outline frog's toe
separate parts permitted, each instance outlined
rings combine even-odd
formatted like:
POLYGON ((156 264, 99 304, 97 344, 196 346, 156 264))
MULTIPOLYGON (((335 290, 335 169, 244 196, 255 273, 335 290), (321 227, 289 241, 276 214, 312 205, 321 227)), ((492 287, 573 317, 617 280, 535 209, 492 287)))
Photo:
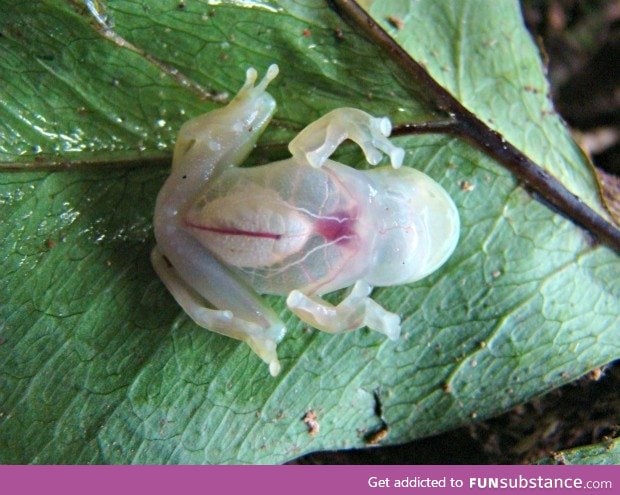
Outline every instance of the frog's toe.
POLYGON ((268 68, 263 78, 257 87, 260 91, 264 91, 272 80, 276 78, 279 72, 279 68, 277 64, 271 64, 268 68))
POLYGON ((270 339, 263 339, 251 336, 248 336, 245 340, 246 342, 251 348, 264 362, 268 364, 270 374, 275 377, 281 372, 281 365, 277 356, 277 342, 270 339))
POLYGON ((246 79, 244 84, 238 93, 237 98, 241 95, 250 95, 252 94, 257 95, 264 92, 269 84, 279 73, 279 68, 276 64, 272 64, 268 68, 262 80, 257 85, 256 83, 258 76, 257 70, 253 67, 248 68, 246 72, 246 79))
POLYGON ((372 299, 369 298, 365 300, 365 314, 364 323, 369 328, 385 335, 391 340, 397 340, 400 336, 401 331, 400 318, 397 314, 390 312, 386 310, 372 299))
POLYGON ((372 118, 371 123, 371 127, 374 132, 378 132, 382 136, 386 137, 390 136, 392 129, 392 125, 390 119, 387 117, 378 117, 376 118, 372 118))

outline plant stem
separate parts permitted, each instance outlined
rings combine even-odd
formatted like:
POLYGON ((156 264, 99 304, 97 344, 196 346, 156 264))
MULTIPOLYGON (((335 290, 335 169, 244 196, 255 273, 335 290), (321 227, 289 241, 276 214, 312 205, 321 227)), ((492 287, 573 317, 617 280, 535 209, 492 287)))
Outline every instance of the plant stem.
POLYGON ((429 102, 449 116, 447 120, 400 126, 396 128, 394 134, 447 133, 461 137, 499 162, 527 185, 535 193, 569 219, 582 227, 614 250, 620 253, 620 230, 587 205, 578 197, 571 192, 556 178, 510 143, 499 133, 490 128, 473 113, 466 108, 444 88, 417 62, 378 24, 354 0, 331 0, 339 14, 362 29, 370 39, 386 50, 393 60, 420 85, 425 88, 425 94, 429 102))

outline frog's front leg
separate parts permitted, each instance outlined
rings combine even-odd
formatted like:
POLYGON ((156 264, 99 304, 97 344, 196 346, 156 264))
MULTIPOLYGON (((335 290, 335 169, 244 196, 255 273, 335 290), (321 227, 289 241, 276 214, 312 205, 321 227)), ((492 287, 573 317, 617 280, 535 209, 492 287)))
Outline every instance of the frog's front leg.
POLYGON ((358 281, 353 287, 350 293, 336 306, 331 305, 317 296, 309 296, 297 290, 291 291, 287 299, 287 305, 300 319, 320 330, 330 333, 341 333, 354 330, 364 326, 384 334, 393 340, 398 339, 400 334, 400 320, 399 316, 386 310, 369 297, 372 287, 364 281, 358 281))
POLYGON ((242 286, 216 261, 204 253, 198 262, 190 265, 186 263, 180 264, 175 268, 170 261, 156 246, 151 253, 152 264, 156 272, 180 306, 197 324, 214 332, 240 340, 248 344, 261 359, 269 365, 269 370, 272 376, 278 375, 281 369, 276 350, 277 344, 284 335, 285 327, 269 307, 257 301, 258 297, 242 286), (219 292, 225 295, 227 307, 234 308, 236 304, 239 310, 215 309, 208 306, 218 302, 211 300, 218 298, 207 284, 219 282, 219 292), (202 274, 208 277, 205 281, 198 279, 202 274), (194 272, 192 276, 188 277, 188 270, 194 272), (250 320, 247 316, 253 317, 254 321, 250 320))
POLYGON ((388 155, 394 168, 400 168, 404 157, 404 150, 393 145, 388 138, 392 129, 390 121, 387 117, 376 118, 360 110, 352 108, 340 108, 330 112, 306 127, 289 143, 289 150, 298 163, 304 163, 317 168, 322 166, 331 155, 344 140, 349 139, 358 144, 364 153, 367 161, 372 165, 378 164, 382 156, 382 152, 388 155))

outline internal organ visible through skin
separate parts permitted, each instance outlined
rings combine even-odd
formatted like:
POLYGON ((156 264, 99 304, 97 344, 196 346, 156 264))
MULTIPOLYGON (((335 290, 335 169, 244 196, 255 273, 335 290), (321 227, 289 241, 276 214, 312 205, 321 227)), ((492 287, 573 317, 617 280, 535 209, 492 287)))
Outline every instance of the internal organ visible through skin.
POLYGON ((258 197, 248 198, 246 193, 242 198, 234 194, 218 198, 199 209, 191 209, 185 219, 185 224, 200 242, 226 263, 242 268, 256 268, 272 266, 282 261, 289 256, 302 251, 307 242, 312 236, 319 235, 329 244, 346 245, 355 235, 357 212, 340 211, 326 216, 317 216, 289 205, 280 199, 258 197))
POLYGON ((328 242, 334 242, 339 245, 344 245, 352 238, 355 236, 356 214, 342 211, 337 213, 332 216, 318 219, 315 224, 315 232, 323 237, 328 242))
MULTIPOLYGON (((323 237, 328 242, 335 242, 340 245, 343 244, 354 235, 354 231, 355 219, 343 211, 333 216, 316 220, 314 231, 323 237)), ((217 234, 237 236, 245 236, 276 240, 280 240, 285 234, 271 232, 246 230, 229 227, 219 227, 195 224, 187 221, 185 223, 187 227, 217 234)))
POLYGON ((218 234, 237 236, 244 236, 262 238, 267 239, 280 240, 284 234, 280 234, 268 232, 253 231, 237 229, 235 228, 213 227, 185 222, 186 226, 191 228, 213 233, 218 234))

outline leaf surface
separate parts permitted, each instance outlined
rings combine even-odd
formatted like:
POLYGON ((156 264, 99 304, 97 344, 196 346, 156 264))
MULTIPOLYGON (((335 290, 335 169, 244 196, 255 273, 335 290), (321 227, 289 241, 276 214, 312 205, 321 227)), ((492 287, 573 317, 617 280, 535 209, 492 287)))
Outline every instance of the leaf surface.
MULTIPOLYGON (((402 136, 394 139, 407 150, 406 163, 426 172, 446 188, 458 206, 463 226, 455 255, 436 274, 415 284, 374 290, 376 300, 403 317, 403 338, 394 343, 364 329, 339 337, 308 331, 285 308, 283 298, 268 298, 290 328, 279 349, 284 372, 274 380, 246 345, 199 329, 181 311, 152 271, 148 257, 153 244, 151 220, 155 197, 166 175, 175 132, 186 119, 220 105, 223 91, 233 95, 243 81, 245 67, 254 66, 262 73, 270 62, 279 63, 281 73, 272 90, 279 106, 275 121, 259 143, 252 164, 286 156, 286 143, 307 123, 338 106, 355 106, 402 124, 442 118, 424 99, 424 88, 407 79, 385 54, 319 0, 268 2, 185 2, 182 10, 175 1, 114 1, 99 10, 118 38, 105 37, 89 9, 75 3, 1 1, 0 38, 0 161, 12 169, 0 174, 0 260, 0 463, 278 463, 312 450, 360 447, 387 422, 389 443, 402 442, 494 415, 619 357, 620 262, 612 250, 591 244, 582 230, 531 197, 501 165, 454 137, 438 135, 402 136), (318 417, 320 433, 312 437, 301 418, 311 409, 318 417), (184 85, 178 73, 199 86, 184 85), (117 166, 80 166, 89 162, 117 166)), ((417 56, 439 82, 533 158, 540 159, 597 209, 597 196, 585 162, 557 115, 539 123, 549 103, 515 90, 513 78, 492 76, 497 58, 479 46, 473 30, 448 30, 474 1, 443 2, 446 16, 427 9, 433 2, 404 2, 417 23, 417 56), (440 65, 423 58, 435 50, 443 54, 440 65)), ((476 9, 477 19, 509 64, 512 46, 529 46, 528 59, 514 58, 521 88, 533 78, 540 95, 547 93, 541 67, 513 2, 507 9, 476 9)), ((364 168, 362 155, 346 145, 337 156, 344 162, 364 168)))
POLYGON ((584 446, 560 452, 551 457, 544 458, 538 463, 543 464, 559 464, 602 465, 613 465, 617 466, 620 462, 620 440, 616 439, 597 444, 584 446))

